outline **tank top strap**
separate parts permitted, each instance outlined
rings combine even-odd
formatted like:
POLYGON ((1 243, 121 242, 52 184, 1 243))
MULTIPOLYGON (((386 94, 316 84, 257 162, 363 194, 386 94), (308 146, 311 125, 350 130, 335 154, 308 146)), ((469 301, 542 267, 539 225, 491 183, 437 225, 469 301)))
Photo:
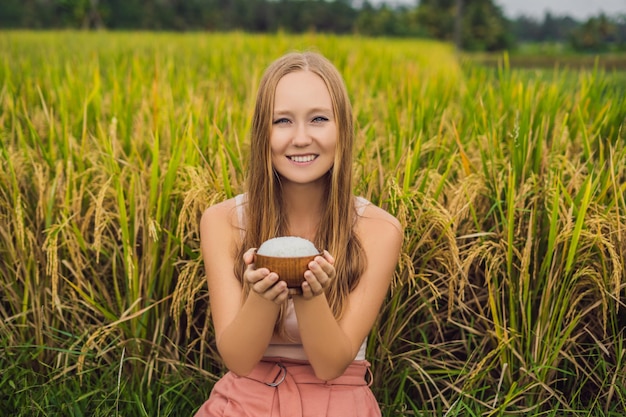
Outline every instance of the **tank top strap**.
POLYGON ((245 232, 245 228, 244 209, 244 205, 246 202, 246 198, 245 194, 239 194, 235 196, 235 207, 237 212, 238 226, 240 230, 241 236, 243 239, 245 232))
POLYGON ((359 216, 362 216, 364 212, 367 205, 371 204, 371 202, 365 198, 360 196, 356 196, 355 199, 355 208, 359 216))

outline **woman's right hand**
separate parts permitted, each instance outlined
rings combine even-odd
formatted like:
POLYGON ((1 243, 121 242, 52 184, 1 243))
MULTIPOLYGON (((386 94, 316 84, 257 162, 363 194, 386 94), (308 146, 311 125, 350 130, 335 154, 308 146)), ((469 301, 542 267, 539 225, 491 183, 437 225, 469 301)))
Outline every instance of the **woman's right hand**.
POLYGON ((270 271, 266 268, 262 268, 256 269, 254 265, 254 255, 257 248, 251 248, 243 254, 243 259, 247 267, 244 273, 244 280, 250 284, 251 290, 267 300, 275 303, 281 306, 287 299, 289 294, 286 282, 279 280, 278 274, 270 271))

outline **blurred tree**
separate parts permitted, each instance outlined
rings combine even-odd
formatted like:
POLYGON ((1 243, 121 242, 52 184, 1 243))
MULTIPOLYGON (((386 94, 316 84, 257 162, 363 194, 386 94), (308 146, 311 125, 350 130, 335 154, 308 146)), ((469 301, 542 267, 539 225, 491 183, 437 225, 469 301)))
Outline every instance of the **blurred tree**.
POLYGON ((417 9, 417 18, 419 23, 429 35, 437 39, 448 40, 452 40, 452 36, 454 31, 455 0, 421 0, 417 9))
POLYGON ((376 35, 373 32, 373 24, 376 11, 369 1, 365 1, 356 19, 354 26, 355 32, 366 35, 376 35))
POLYGON ((353 31, 360 34, 370 36, 390 36, 413 37, 427 37, 428 35, 423 29, 418 22, 416 7, 403 6, 399 7, 392 7, 383 2, 378 7, 374 7, 369 1, 364 1, 356 15, 353 25, 353 31))
POLYGON ((460 34, 461 48, 471 50, 494 50, 503 49, 512 44, 512 39, 509 35, 509 29, 505 18, 500 8, 494 4, 492 0, 463 0, 462 3, 456 0, 422 0, 417 9, 419 23, 429 35, 437 39, 453 41, 458 8, 462 7, 460 19, 460 29, 457 25, 457 30, 460 34))
POLYGON ((540 24, 537 20, 527 16, 520 16, 515 20, 511 22, 511 31, 516 40, 519 41, 535 42, 541 40, 541 33, 540 24))
POLYGON ((603 42, 614 48, 625 43, 626 19, 600 17, 582 24, 567 16, 561 17, 547 13, 541 23, 525 16, 509 23, 492 0, 415 0, 414 6, 393 6, 384 2, 374 3, 370 0, 0 0, 0 28, 52 28, 148 30, 208 30, 217 31, 240 30, 254 32, 273 32, 280 30, 296 33, 310 30, 334 33, 358 33, 370 36, 396 36, 429 37, 448 41, 459 40, 464 49, 477 50, 492 50, 510 47, 513 38, 523 41, 568 41, 578 49, 602 49, 603 42))
POLYGON ((512 43, 512 38, 509 34, 508 24, 500 8, 494 5, 491 0, 466 0, 466 12, 464 12, 462 19, 462 40, 461 45, 463 49, 474 50, 485 50, 490 51, 507 49, 512 43))
POLYGON ((626 50, 626 14, 622 14, 616 18, 615 23, 616 27, 617 45, 616 44, 617 49, 622 51, 626 50))
POLYGON ((348 33, 352 31, 356 16, 356 12, 351 6, 349 1, 337 1, 331 2, 323 0, 280 0, 276 1, 266 1, 265 7, 273 8, 272 18, 276 23, 277 28, 291 32, 319 31, 323 32, 342 33, 348 33))
POLYGON ((26 9, 23 4, 22 0, 3 0, 2 5, 2 11, 0 14, 0 27, 7 28, 17 28, 21 27, 25 22, 25 16, 26 9))
POLYGON ((574 31, 571 37, 571 44, 574 49, 579 51, 598 52, 606 52, 614 45, 620 43, 619 34, 619 29, 617 25, 609 20, 603 13, 596 17, 592 17, 574 31))
POLYGON ((543 24, 541 25, 540 34, 542 40, 547 41, 556 41, 559 37, 559 29, 555 20, 550 12, 546 12, 544 16, 543 24))
POLYGON ((92 28, 99 29, 103 28, 104 24, 101 13, 102 11, 100 8, 100 0, 83 0, 83 5, 82 28, 85 29, 92 28))
POLYGON ((146 29, 146 21, 152 17, 154 10, 141 0, 103 0, 103 3, 106 3, 106 12, 105 23, 106 27, 113 29, 146 29))
POLYGON ((76 27, 89 28, 86 24, 88 19, 87 17, 89 6, 89 0, 59 0, 57 3, 57 16, 61 18, 61 25, 64 27, 76 27))
POLYGON ((548 41, 557 42, 565 42, 569 40, 575 28, 579 27, 582 24, 569 16, 554 16, 549 13, 545 13, 543 22, 527 16, 521 16, 510 23, 511 33, 517 41, 526 42, 544 42, 548 41))

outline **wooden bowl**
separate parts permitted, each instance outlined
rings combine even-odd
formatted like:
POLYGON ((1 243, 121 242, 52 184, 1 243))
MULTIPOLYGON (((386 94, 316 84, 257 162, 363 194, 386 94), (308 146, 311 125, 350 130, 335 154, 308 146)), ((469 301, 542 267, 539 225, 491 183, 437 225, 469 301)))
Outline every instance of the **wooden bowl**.
POLYGON ((301 294, 301 284, 306 281, 304 277, 304 272, 308 269, 308 265, 318 254, 300 257, 278 257, 261 255, 256 253, 254 262, 256 268, 266 268, 270 271, 278 274, 280 280, 286 281, 290 294, 301 294))

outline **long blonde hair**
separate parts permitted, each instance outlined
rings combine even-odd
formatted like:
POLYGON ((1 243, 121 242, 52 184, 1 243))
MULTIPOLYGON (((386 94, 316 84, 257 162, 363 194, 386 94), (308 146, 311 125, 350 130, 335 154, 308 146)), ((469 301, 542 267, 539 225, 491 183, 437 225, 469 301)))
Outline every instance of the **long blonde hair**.
POLYGON ((250 142, 251 147, 247 180, 247 202, 245 210, 245 232, 242 244, 238 251, 236 274, 244 285, 245 295, 250 291, 243 281, 244 264, 241 256, 249 247, 259 247, 266 239, 286 235, 287 228, 279 178, 272 166, 270 144, 271 121, 273 116, 275 91, 279 80, 287 74, 298 71, 309 71, 319 76, 325 83, 330 95, 338 131, 338 137, 333 168, 325 175, 327 204, 313 243, 321 250, 326 249, 334 256, 337 274, 326 294, 335 318, 341 317, 347 295, 355 288, 366 265, 365 253, 354 230, 357 217, 352 189, 352 155, 355 136, 351 104, 343 79, 333 64, 326 57, 314 52, 291 52, 273 62, 266 70, 260 82, 252 122, 250 142))

